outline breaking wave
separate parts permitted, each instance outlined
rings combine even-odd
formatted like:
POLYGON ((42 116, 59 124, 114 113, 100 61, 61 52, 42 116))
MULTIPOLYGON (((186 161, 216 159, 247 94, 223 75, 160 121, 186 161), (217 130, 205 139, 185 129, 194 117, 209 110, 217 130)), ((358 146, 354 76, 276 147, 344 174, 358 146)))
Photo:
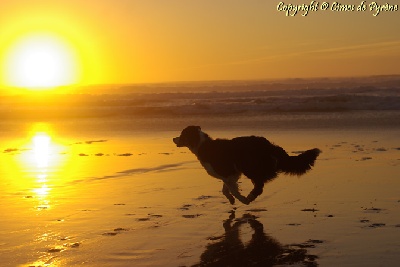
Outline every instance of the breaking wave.
POLYGON ((36 98, 28 97, 5 96, 1 97, 0 108, 4 119, 27 118, 71 118, 92 117, 99 118, 103 117, 152 116, 186 116, 195 115, 202 116, 247 114, 252 115, 261 115, 270 113, 305 112, 340 112, 366 110, 371 111, 400 111, 400 90, 398 86, 381 87, 367 86, 331 88, 310 88, 306 85, 301 88, 293 88, 289 85, 284 86, 274 85, 263 86, 258 84, 242 85, 232 85, 200 87, 193 86, 189 88, 176 86, 163 90, 144 91, 138 92, 133 88, 127 87, 109 94, 110 90, 100 94, 92 93, 73 93, 36 98))

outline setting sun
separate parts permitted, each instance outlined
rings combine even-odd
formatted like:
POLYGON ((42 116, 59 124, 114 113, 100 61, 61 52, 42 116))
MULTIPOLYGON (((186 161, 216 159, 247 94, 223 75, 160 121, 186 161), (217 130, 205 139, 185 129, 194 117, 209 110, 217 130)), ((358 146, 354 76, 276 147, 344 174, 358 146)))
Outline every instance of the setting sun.
POLYGON ((33 89, 41 89, 72 84, 77 81, 79 74, 79 69, 77 57, 68 43, 61 38, 57 36, 49 34, 32 34, 19 39, 10 49, 6 56, 6 64, 9 66, 5 77, 9 85, 19 87, 23 87, 33 89))

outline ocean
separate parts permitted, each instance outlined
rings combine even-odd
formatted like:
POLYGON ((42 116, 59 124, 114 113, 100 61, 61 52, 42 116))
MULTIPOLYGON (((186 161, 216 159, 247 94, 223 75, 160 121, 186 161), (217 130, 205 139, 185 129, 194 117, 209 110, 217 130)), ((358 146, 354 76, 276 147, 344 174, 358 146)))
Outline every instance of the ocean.
POLYGON ((368 128, 380 127, 396 128, 400 127, 400 78, 397 76, 343 79, 318 79, 304 80, 296 79, 270 82, 260 81, 168 83, 163 84, 123 85, 106 85, 75 88, 61 88, 47 94, 22 94, 4 95, 0 97, 1 124, 5 124, 0 131, 6 131, 26 123, 46 121, 68 127, 72 125, 93 131, 110 129, 123 131, 176 130, 190 124, 205 126, 212 128, 231 127, 243 129, 250 127, 271 129, 340 128, 344 129, 357 127, 368 128))

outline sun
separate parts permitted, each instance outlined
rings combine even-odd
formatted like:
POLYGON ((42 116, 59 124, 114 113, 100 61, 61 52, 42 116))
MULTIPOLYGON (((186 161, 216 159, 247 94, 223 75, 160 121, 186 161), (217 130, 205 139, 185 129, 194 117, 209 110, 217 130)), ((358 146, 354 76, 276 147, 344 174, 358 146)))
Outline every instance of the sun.
POLYGON ((40 33, 27 35, 21 38, 14 43, 9 50, 6 56, 6 73, 5 78, 7 85, 32 89, 47 89, 76 83, 79 78, 79 66, 76 54, 67 41, 56 35, 40 33))

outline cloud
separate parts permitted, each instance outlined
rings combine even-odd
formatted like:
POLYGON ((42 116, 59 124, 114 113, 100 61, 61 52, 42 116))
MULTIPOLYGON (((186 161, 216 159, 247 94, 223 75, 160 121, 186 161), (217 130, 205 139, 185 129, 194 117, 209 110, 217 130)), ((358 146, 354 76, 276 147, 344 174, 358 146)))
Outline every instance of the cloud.
POLYGON ((344 55, 348 56, 353 54, 354 55, 361 53, 368 56, 379 54, 385 55, 387 50, 399 52, 400 50, 400 41, 387 41, 385 42, 380 42, 365 44, 360 44, 343 46, 326 48, 310 50, 303 49, 299 51, 288 53, 282 53, 282 52, 267 56, 244 60, 228 63, 230 65, 240 65, 258 63, 300 57, 308 57, 325 55, 338 57, 336 56, 344 55))

